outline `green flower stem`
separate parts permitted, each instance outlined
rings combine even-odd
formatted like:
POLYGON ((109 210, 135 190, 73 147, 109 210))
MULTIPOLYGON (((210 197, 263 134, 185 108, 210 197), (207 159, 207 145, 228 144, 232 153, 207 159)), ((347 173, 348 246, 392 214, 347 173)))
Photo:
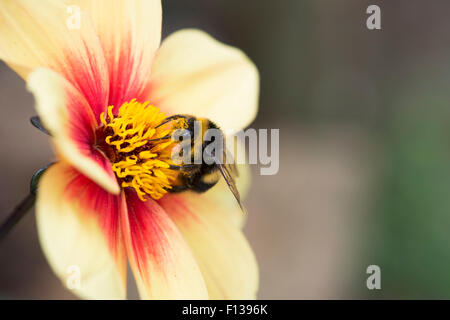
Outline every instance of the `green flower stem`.
POLYGON ((35 203, 36 195, 31 193, 26 197, 24 198, 20 204, 18 204, 11 214, 8 217, 0 226, 0 242, 8 233, 21 219, 35 203))

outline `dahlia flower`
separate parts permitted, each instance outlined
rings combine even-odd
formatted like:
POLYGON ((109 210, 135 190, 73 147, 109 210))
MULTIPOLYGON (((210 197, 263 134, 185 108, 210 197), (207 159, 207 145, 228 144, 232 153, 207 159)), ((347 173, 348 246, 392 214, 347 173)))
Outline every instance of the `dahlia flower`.
MULTIPOLYGON (((154 141, 172 131, 175 126, 157 126, 166 117, 177 113, 209 118, 230 134, 249 125, 257 113, 258 73, 254 65, 240 50, 220 43, 202 31, 192 29, 175 32, 161 43, 161 2, 156 0, 72 0, 68 2, 53 0, 0 0, 0 58, 22 77, 35 98, 37 113, 50 135, 58 161, 45 172, 39 184, 36 205, 37 224, 40 243, 52 269, 65 283, 69 266, 78 266, 81 273, 81 285, 73 291, 81 297, 95 299, 126 299, 126 273, 128 260, 141 297, 146 299, 247 299, 255 297, 258 285, 258 273, 255 258, 241 230, 240 210, 223 181, 203 195, 188 191, 177 194, 169 193, 172 176, 168 154, 174 143, 170 141, 155 142, 149 149, 140 149, 150 138, 154 141), (73 6, 80 9, 79 25, 68 24, 73 6), (127 144, 113 144, 123 138, 127 144)), ((245 188, 245 182, 238 181, 238 187, 245 188)), ((246 178, 245 167, 240 179, 246 178)))

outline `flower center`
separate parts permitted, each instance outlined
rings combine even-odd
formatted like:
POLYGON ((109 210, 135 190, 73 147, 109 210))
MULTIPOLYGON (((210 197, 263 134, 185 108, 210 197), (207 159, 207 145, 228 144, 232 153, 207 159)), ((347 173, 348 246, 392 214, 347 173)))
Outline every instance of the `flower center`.
POLYGON ((103 125, 97 131, 97 146, 105 153, 112 163, 112 168, 122 188, 130 187, 134 189, 141 200, 146 202, 146 194, 154 199, 159 199, 171 189, 177 177, 178 173, 171 158, 172 148, 178 143, 170 138, 175 129, 186 128, 186 123, 182 118, 165 122, 166 116, 148 102, 140 103, 134 99, 123 104, 119 109, 117 115, 112 114, 113 106, 108 106, 107 115, 103 113, 99 117, 103 125))

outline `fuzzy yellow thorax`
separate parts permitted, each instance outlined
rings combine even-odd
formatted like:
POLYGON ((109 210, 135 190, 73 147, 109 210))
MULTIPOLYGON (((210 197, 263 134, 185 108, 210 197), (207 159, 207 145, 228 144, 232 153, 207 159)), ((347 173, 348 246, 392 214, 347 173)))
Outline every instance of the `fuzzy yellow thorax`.
POLYGON ((107 117, 103 112, 100 116, 103 132, 104 144, 108 149, 106 153, 112 163, 112 168, 120 183, 123 188, 129 187, 134 189, 141 200, 146 201, 146 194, 154 199, 159 199, 171 189, 178 173, 174 168, 174 164, 171 158, 171 151, 177 142, 171 140, 171 135, 175 130, 187 127, 183 118, 164 123, 166 118, 158 109, 147 102, 141 103, 134 99, 123 104, 118 110, 117 115, 113 114, 113 106, 108 106, 107 117))

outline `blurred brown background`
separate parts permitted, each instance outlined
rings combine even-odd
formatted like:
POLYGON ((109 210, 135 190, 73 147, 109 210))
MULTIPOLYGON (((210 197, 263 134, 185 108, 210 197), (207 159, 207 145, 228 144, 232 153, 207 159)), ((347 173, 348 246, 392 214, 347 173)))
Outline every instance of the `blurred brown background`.
MULTIPOLYGON (((260 111, 253 128, 280 128, 280 172, 273 176, 260 176, 254 166, 254 185, 246 201, 250 215, 245 231, 260 263, 260 299, 359 298, 450 298, 450 19, 450 2, 443 0, 428 1, 412 0, 381 1, 347 0, 282 0, 200 0, 184 1, 166 0, 163 4, 163 37, 180 28, 196 27, 207 31, 220 40, 241 48, 258 66, 261 77, 260 111), (366 287, 366 267, 372 264, 380 265, 382 289, 369 291, 366 287), (366 8, 371 4, 380 5, 382 29, 370 31, 366 28, 366 8)), ((48 138, 30 125, 28 118, 35 115, 32 96, 26 91, 24 81, 0 62, 0 103, 2 112, 0 130, 0 222, 28 192, 29 179, 33 172, 53 159, 48 138)), ((65 299, 75 298, 53 275, 40 249, 36 232, 34 213, 30 212, 0 245, 0 298, 65 299)))

